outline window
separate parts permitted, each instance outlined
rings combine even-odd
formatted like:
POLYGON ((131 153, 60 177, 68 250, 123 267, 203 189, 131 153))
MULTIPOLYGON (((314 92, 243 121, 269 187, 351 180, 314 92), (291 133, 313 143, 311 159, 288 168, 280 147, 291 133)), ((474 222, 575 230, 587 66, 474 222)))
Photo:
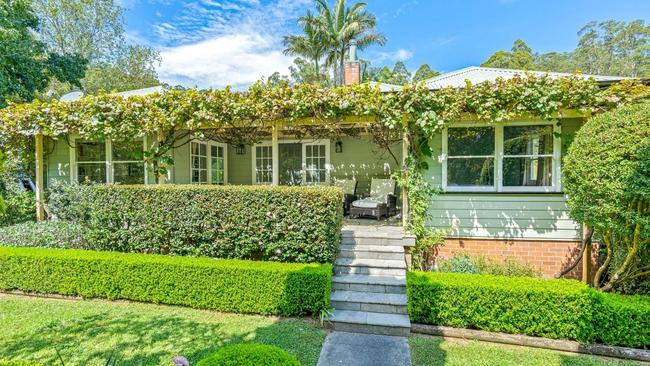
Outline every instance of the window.
POLYGON ((448 128, 448 148, 447 181, 447 186, 468 187, 490 187, 494 185, 495 143, 495 133, 493 127, 472 127, 468 128, 448 128))
POLYGON ((503 183, 503 187, 532 186, 552 186, 553 172, 553 129, 551 125, 545 126, 504 126, 503 183))
POLYGON ((192 141, 190 145, 191 177, 191 183, 196 184, 226 184, 226 145, 221 143, 192 141))
POLYGON ((113 182, 125 184, 145 184, 145 165, 143 155, 143 146, 142 141, 134 140, 128 141, 118 141, 112 142, 111 147, 113 174, 113 182))
POLYGON ((93 141, 77 139, 72 141, 71 154, 71 174, 74 180, 80 183, 88 182, 101 183, 145 184, 145 164, 143 160, 143 140, 117 141, 93 141))
POLYGON ((76 153, 76 172, 77 182, 82 183, 86 182, 103 183, 108 182, 107 172, 106 151, 107 147, 105 142, 93 141, 84 141, 78 140, 74 142, 76 153))
POLYGON ((255 174, 255 184, 271 184, 273 181, 273 169, 272 146, 268 145, 263 145, 261 146, 255 146, 254 164, 255 174))
POLYGON ((443 187, 448 191, 464 191, 529 192, 559 191, 560 159, 559 128, 549 123, 532 124, 531 123, 498 123, 491 126, 470 126, 464 127, 456 126, 446 129, 443 135, 443 154, 445 158, 443 164, 443 187))
POLYGON ((325 183, 327 170, 326 165, 326 145, 322 144, 314 145, 305 145, 305 182, 308 184, 314 184, 325 183))

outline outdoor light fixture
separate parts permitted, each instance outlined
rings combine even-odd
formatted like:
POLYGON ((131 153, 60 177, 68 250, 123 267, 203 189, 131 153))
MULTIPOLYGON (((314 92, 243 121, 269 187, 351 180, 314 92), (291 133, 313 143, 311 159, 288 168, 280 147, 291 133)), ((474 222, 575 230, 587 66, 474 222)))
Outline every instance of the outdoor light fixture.
POLYGON ((243 144, 238 144, 235 148, 235 153, 238 155, 244 155, 245 153, 245 145, 243 144))
POLYGON ((342 145, 342 141, 338 140, 337 140, 335 144, 335 152, 338 153, 342 153, 343 150, 342 145))

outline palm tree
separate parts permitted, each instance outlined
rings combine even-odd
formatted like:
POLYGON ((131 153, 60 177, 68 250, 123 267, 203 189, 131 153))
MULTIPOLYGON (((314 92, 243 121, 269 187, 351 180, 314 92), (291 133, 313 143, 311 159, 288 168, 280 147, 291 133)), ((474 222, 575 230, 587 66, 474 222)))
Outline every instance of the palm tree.
POLYGON ((376 17, 366 10, 366 3, 358 2, 350 7, 346 7, 346 0, 335 0, 333 8, 329 7, 328 0, 315 0, 320 15, 316 18, 316 25, 326 41, 328 47, 326 59, 327 66, 333 66, 335 75, 339 85, 343 84, 343 68, 346 52, 352 40, 356 40, 358 49, 361 50, 373 44, 385 45, 386 39, 382 34, 375 31, 376 23, 376 17))
POLYGON ((316 27, 316 19, 309 10, 306 15, 300 17, 298 21, 303 33, 302 35, 291 35, 285 36, 283 41, 285 48, 283 52, 285 55, 298 56, 311 60, 314 64, 314 70, 317 72, 316 79, 320 81, 321 77, 320 61, 323 57, 327 49, 327 43, 322 34, 316 27))

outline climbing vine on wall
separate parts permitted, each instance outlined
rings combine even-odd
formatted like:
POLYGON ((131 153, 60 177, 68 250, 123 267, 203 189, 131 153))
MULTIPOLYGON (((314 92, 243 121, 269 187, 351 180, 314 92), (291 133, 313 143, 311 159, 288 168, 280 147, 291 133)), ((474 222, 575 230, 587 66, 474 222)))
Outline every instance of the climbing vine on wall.
MULTIPOLYGON (((55 138, 72 133, 87 139, 130 139, 150 135, 163 136, 161 144, 144 153, 155 163, 165 165, 165 146, 170 147, 180 131, 212 131, 212 135, 231 144, 257 142, 271 124, 277 123, 296 134, 313 134, 315 129, 340 133, 340 125, 350 121, 350 117, 372 118, 376 125, 389 131, 376 136, 397 136, 404 133, 410 142, 409 163, 405 168, 404 184, 408 184, 408 169, 425 169, 425 158, 430 155, 428 139, 448 123, 468 115, 475 119, 490 122, 501 121, 524 115, 531 115, 546 119, 557 117, 566 108, 595 114, 634 99, 648 97, 650 88, 635 81, 627 81, 603 90, 594 80, 576 77, 558 78, 530 76, 472 85, 468 83, 465 88, 430 91, 422 85, 410 85, 397 92, 385 93, 368 85, 330 88, 309 85, 266 87, 261 83, 256 83, 244 92, 234 92, 229 88, 218 90, 172 90, 158 94, 125 98, 107 94, 87 96, 73 102, 37 101, 25 104, 11 104, 0 112, 0 140, 5 141, 5 150, 15 146, 24 146, 24 140, 38 133, 55 138), (232 128, 237 128, 238 133, 222 133, 232 128)), ((375 141, 394 141, 394 139, 382 137, 375 141)))

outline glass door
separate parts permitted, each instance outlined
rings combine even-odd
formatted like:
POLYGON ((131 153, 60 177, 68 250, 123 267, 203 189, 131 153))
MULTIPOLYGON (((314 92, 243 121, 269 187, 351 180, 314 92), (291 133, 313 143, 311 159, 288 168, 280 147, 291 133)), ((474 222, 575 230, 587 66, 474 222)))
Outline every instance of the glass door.
POLYGON ((303 181, 302 166, 303 164, 302 143, 280 143, 278 147, 279 149, 279 185, 301 185, 303 181))

